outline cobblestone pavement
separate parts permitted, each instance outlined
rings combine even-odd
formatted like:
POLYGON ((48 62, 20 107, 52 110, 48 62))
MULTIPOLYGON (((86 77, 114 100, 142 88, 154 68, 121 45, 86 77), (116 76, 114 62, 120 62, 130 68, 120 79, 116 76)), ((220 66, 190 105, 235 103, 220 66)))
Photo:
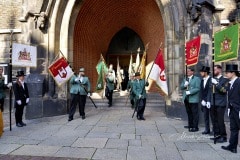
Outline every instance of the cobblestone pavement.
MULTIPOLYGON (((3 135, 0 139, 0 159, 36 160, 48 159, 51 160, 79 159, 110 160, 189 160, 216 160, 222 160, 226 159, 233 160, 240 159, 240 149, 238 146, 238 153, 236 154, 222 150, 221 145, 226 145, 229 143, 215 144, 209 139, 211 135, 202 135, 203 127, 202 125, 199 132, 191 133, 184 129, 186 122, 178 118, 170 118, 165 116, 163 107, 155 107, 147 106, 145 112, 146 121, 138 121, 136 117, 132 118, 133 110, 129 107, 125 107, 114 106, 110 108, 102 106, 97 109, 91 106, 86 106, 86 119, 82 120, 76 112, 73 122, 67 122, 68 116, 66 115, 29 120, 25 120, 28 126, 19 128, 14 125, 12 127, 12 131, 9 131, 9 125, 6 124, 3 135)), ((227 123, 228 134, 229 132, 229 124, 227 123)))

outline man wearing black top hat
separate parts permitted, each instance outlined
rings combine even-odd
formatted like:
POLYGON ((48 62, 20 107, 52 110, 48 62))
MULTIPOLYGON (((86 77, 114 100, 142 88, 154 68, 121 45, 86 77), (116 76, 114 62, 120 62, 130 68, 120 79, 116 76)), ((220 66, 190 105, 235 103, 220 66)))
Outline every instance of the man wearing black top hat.
POLYGON ((13 89, 15 97, 15 106, 16 110, 15 112, 16 126, 18 127, 22 127, 27 125, 22 121, 23 112, 25 104, 26 106, 29 102, 29 96, 27 84, 24 82, 25 76, 25 75, 23 70, 18 70, 17 73, 17 79, 15 83, 13 85, 13 89))
POLYGON ((204 116, 205 130, 201 133, 204 134, 210 134, 210 123, 209 118, 210 116, 211 100, 212 89, 211 78, 209 75, 210 71, 210 67, 205 66, 204 65, 200 71, 200 75, 202 76, 201 85, 200 83, 200 88, 201 100, 200 98, 201 104, 201 108, 204 114, 204 116))
POLYGON ((240 127, 240 79, 238 78, 239 76, 238 65, 234 64, 227 64, 226 67, 226 77, 230 80, 228 90, 228 115, 230 119, 230 134, 229 145, 227 146, 222 146, 222 149, 230 151, 233 153, 237 153, 238 138, 240 127))

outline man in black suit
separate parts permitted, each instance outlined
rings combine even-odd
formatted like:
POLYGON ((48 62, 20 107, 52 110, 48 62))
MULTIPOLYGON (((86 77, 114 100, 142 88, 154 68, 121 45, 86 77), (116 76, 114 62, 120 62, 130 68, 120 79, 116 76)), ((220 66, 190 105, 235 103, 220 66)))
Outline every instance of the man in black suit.
POLYGON ((205 130, 201 133, 204 134, 210 134, 210 120, 209 122, 211 103, 211 98, 212 90, 211 77, 209 75, 210 71, 210 67, 205 66, 204 65, 200 71, 200 74, 202 78, 200 86, 201 102, 201 110, 203 111, 204 115, 205 130))
POLYGON ((211 110, 210 108, 211 115, 213 122, 212 121, 213 125, 214 138, 210 138, 215 141, 213 142, 215 143, 222 143, 227 141, 226 135, 227 137, 224 121, 224 116, 226 108, 227 102, 227 97, 228 79, 224 78, 222 75, 222 67, 219 65, 215 65, 214 68, 214 78, 212 78, 212 82, 214 90, 213 96, 211 104, 211 110))
POLYGON ((238 78, 239 76, 238 65, 234 64, 227 64, 226 67, 226 77, 230 80, 228 90, 228 115, 230 119, 230 136, 229 145, 227 146, 222 146, 222 149, 230 151, 233 153, 237 153, 238 138, 240 126, 240 78, 238 78))
POLYGON ((27 85, 24 80, 25 78, 24 71, 20 70, 18 70, 17 73, 17 79, 15 83, 13 85, 13 89, 15 97, 15 106, 16 110, 15 112, 16 126, 18 127, 22 127, 27 125, 22 121, 23 112, 25 104, 26 106, 29 102, 29 96, 28 89, 27 85))

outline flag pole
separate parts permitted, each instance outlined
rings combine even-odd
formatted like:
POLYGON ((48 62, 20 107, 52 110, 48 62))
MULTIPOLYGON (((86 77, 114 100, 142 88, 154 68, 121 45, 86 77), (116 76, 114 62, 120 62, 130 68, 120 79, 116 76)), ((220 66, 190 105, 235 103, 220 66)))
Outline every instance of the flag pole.
MULTIPOLYGON (((154 60, 149 72, 147 77, 146 80, 148 80, 150 74, 156 60, 158 56, 159 52, 158 50, 157 56, 156 54, 155 60, 154 60)), ((161 41, 159 49, 160 49, 161 51, 162 43, 161 41)))

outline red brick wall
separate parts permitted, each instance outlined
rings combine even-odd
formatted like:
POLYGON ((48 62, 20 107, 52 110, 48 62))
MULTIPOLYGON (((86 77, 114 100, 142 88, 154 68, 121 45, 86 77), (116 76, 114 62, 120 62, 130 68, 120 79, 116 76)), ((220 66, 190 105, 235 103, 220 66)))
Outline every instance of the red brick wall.
POLYGON ((97 78, 96 65, 100 57, 101 52, 104 57, 106 53, 111 40, 114 35, 124 27, 127 27, 135 31, 142 39, 144 44, 150 42, 149 45, 147 60, 148 63, 154 60, 161 42, 164 43, 164 32, 163 23, 160 10, 155 1, 153 0, 98 0, 100 1, 92 0, 88 0, 83 2, 77 18, 74 30, 74 38, 73 51, 74 49, 73 62, 74 68, 78 69, 80 66, 85 67, 86 71, 86 75, 88 75, 92 83, 92 90, 95 91, 96 82, 97 78))

